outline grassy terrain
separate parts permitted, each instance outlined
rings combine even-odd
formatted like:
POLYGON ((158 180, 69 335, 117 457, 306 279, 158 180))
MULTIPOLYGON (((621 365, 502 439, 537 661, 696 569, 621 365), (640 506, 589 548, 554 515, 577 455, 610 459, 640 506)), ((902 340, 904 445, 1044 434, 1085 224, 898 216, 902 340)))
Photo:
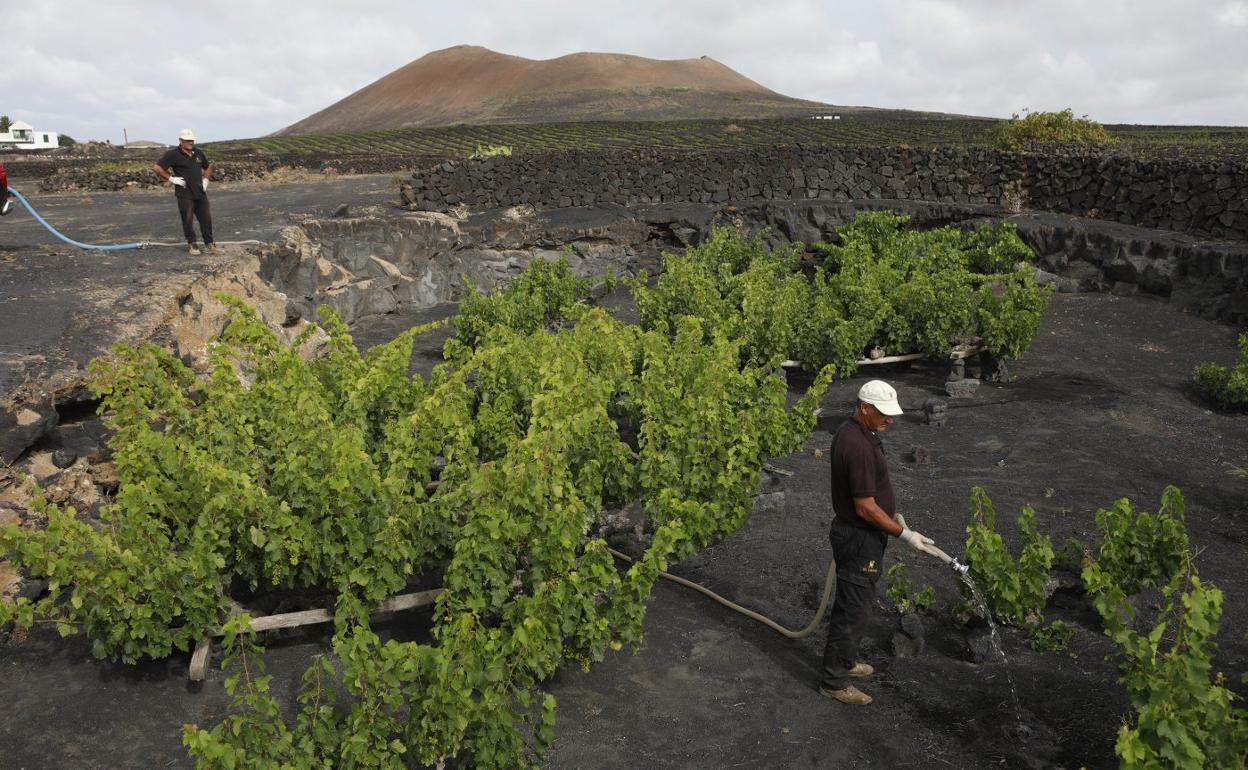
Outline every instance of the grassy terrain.
MULTIPOLYGON (((564 149, 627 149, 656 148, 688 150, 792 144, 823 144, 837 146, 925 146, 986 144, 988 131, 996 121, 976 118, 884 117, 850 113, 837 120, 788 119, 621 122, 613 121, 500 125, 468 125, 432 128, 414 128, 367 132, 255 138, 212 143, 206 146, 216 154, 378 154, 466 156, 481 146, 504 145, 519 153, 564 149)), ((1105 126, 1117 140, 1139 158, 1187 158, 1195 160, 1248 159, 1248 127, 1105 126)))

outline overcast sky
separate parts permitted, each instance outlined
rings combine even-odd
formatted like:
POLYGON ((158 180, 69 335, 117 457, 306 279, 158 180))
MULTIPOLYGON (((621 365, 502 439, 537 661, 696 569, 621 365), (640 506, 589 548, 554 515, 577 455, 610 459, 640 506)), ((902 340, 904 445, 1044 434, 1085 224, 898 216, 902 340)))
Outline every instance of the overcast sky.
POLYGON ((0 6, 0 113, 81 139, 147 139, 172 142, 179 128, 191 126, 202 141, 261 136, 301 119, 430 51, 465 43, 541 60, 581 51, 618 52, 666 60, 707 55, 782 94, 830 103, 1001 116, 1017 111, 1071 109, 1106 123, 1248 125, 1248 0, 881 0, 875 3, 802 0, 649 0, 426 3, 413 0, 163 2, 1 1, 0 6))

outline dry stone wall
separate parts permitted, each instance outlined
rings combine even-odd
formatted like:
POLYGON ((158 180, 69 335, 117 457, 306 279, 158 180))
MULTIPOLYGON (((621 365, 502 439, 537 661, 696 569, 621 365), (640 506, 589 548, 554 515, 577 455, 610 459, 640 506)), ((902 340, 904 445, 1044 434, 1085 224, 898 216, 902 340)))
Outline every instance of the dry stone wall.
POLYGON ((1045 152, 1010 152, 976 148, 847 148, 796 146, 707 151, 564 151, 445 162, 417 172, 401 188, 402 202, 413 210, 446 211, 462 205, 475 210, 526 204, 542 208, 615 204, 701 203, 718 204, 800 199, 862 200, 893 199, 988 205, 1064 213, 1145 227, 1173 230, 1209 238, 1248 241, 1248 163, 1236 162, 1137 161, 1129 153, 1064 149, 1045 152))
MULTIPOLYGON (((51 157, 13 160, 3 159, 12 185, 27 192, 37 188, 40 192, 99 191, 162 187, 164 183, 150 169, 164 151, 140 153, 130 151, 116 159, 51 157)), ((216 157, 209 148, 209 157, 213 164, 213 180, 219 183, 263 179, 283 170, 297 170, 320 174, 378 174, 403 173, 410 169, 430 167, 442 161, 443 157, 375 154, 364 155, 302 154, 230 157, 216 157)))

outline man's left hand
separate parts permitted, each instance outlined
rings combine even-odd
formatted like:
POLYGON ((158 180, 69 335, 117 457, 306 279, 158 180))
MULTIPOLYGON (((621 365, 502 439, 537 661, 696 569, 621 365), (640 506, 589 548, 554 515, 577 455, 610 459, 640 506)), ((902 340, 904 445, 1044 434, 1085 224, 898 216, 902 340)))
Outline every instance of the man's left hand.
POLYGON ((908 528, 906 526, 898 538, 917 550, 925 552, 929 552, 926 546, 934 545, 934 540, 908 528))

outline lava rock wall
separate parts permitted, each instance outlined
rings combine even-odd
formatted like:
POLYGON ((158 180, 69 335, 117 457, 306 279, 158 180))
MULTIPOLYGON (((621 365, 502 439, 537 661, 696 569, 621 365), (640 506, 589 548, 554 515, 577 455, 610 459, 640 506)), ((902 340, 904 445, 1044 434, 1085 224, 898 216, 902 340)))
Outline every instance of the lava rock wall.
MULTIPOLYGON (((152 171, 152 166, 162 155, 163 151, 141 153, 129 151, 115 160, 92 158, 39 158, 4 160, 12 185, 23 190, 37 189, 41 192, 100 191, 161 187, 165 185, 152 171)), ((268 178, 278 172, 295 170, 324 175, 347 174, 400 174, 414 168, 432 167, 444 159, 438 156, 388 155, 381 154, 349 155, 316 153, 217 158, 209 148, 209 157, 213 164, 213 182, 249 181, 268 178)))
POLYGON ((545 208, 618 204, 698 203, 717 204, 800 199, 862 200, 891 199, 994 205, 1013 211, 1024 208, 1182 232, 1202 237, 1248 241, 1248 166, 1242 162, 1143 161, 1126 152, 1064 148, 1043 152, 1010 152, 976 148, 848 148, 794 146, 705 151, 562 151, 445 162, 414 173, 401 189, 402 202, 412 210, 445 211, 461 206, 476 210, 524 204, 545 208))

